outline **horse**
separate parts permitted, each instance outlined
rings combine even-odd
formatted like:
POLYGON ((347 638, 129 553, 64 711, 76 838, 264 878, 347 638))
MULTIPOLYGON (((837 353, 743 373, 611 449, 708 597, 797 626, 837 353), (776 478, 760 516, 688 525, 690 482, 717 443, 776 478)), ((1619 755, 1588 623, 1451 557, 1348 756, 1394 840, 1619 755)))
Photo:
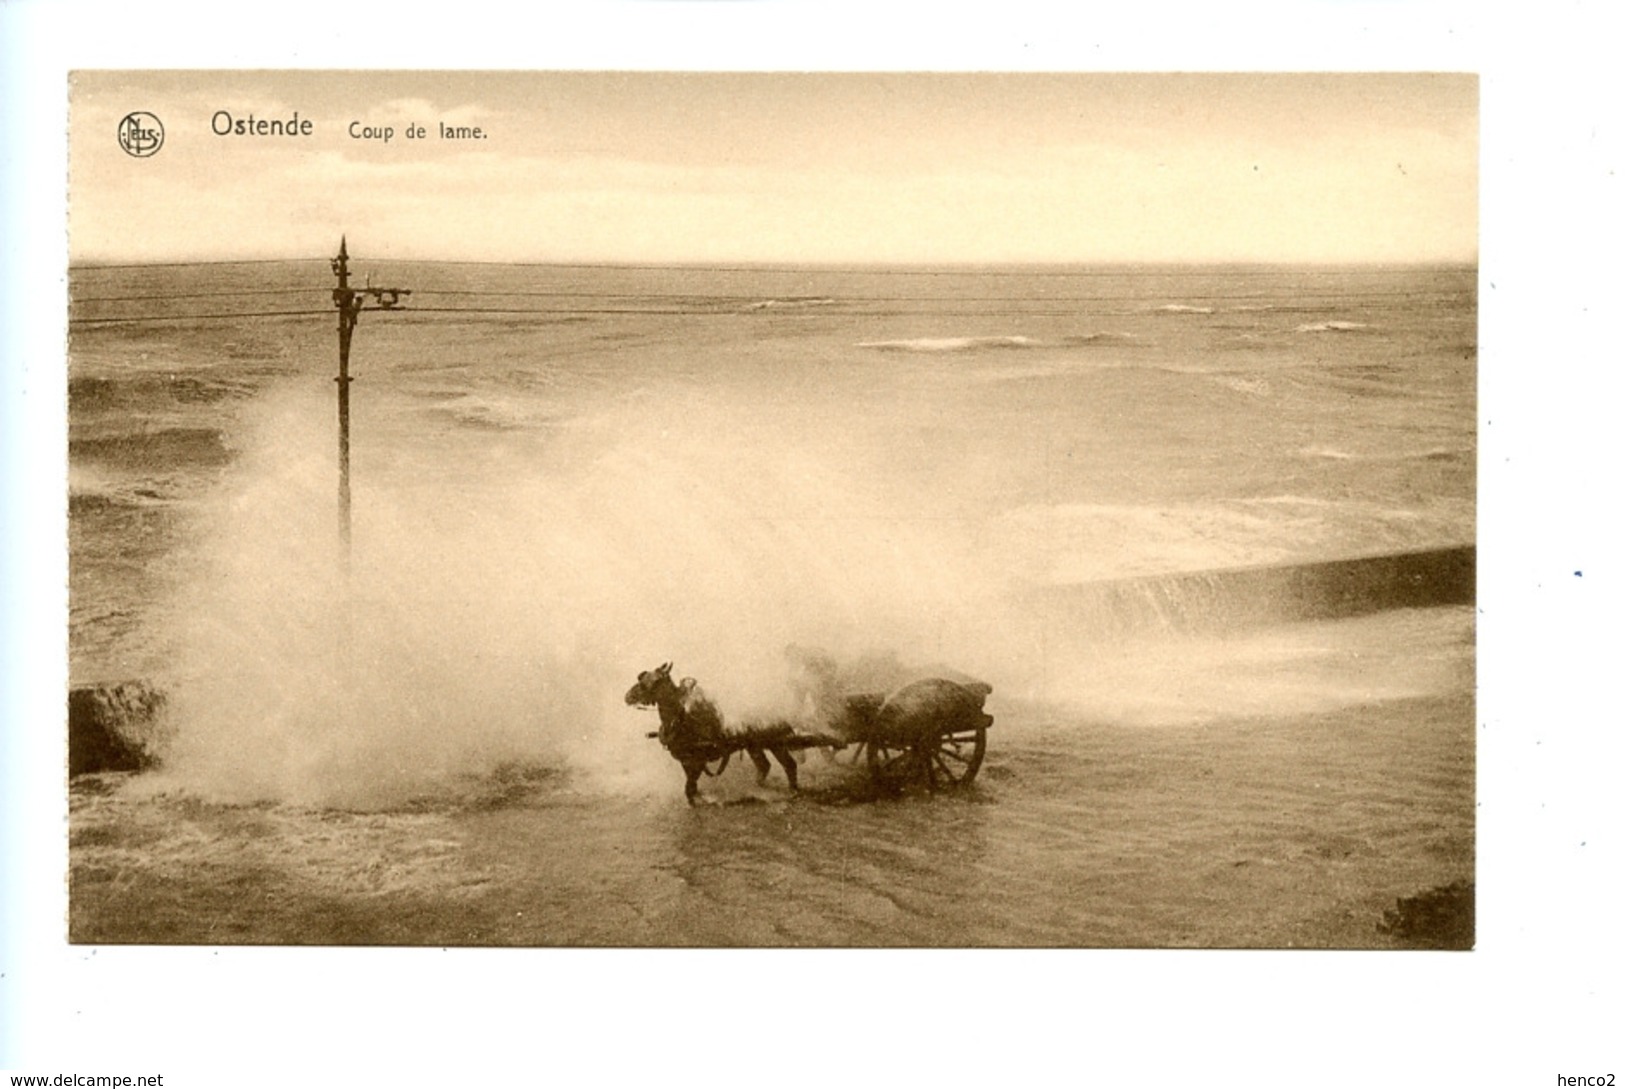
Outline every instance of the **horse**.
POLYGON ((758 785, 764 783, 772 768, 764 752, 771 753, 783 767, 792 791, 798 790, 797 763, 787 746, 774 742, 793 733, 789 723, 764 724, 731 733, 725 730, 722 714, 691 677, 675 683, 671 677, 671 661, 641 674, 625 696, 627 706, 656 707, 661 723, 658 735, 660 742, 682 766, 686 774, 685 795, 690 805, 696 804, 700 774, 720 774, 732 752, 743 749, 756 767, 758 785), (719 759, 723 762, 716 772, 709 771, 708 764, 719 759))

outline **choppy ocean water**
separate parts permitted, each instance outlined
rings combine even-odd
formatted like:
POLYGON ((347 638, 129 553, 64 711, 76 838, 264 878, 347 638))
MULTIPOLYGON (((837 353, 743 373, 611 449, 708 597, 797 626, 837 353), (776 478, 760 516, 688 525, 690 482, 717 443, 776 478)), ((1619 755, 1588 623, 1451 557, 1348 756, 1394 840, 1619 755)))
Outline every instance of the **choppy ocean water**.
MULTIPOLYGON (((1470 268, 630 269, 360 263, 355 278, 414 290, 401 312, 364 315, 352 355, 353 548, 346 575, 337 536, 336 341, 326 265, 315 263, 73 270, 70 384, 70 642, 74 683, 146 677, 168 690, 179 733, 169 766, 110 796, 86 795, 83 821, 122 805, 160 826, 175 797, 206 799, 220 844, 248 805, 275 805, 296 830, 267 866, 300 872, 315 813, 369 813, 388 833, 357 839, 349 866, 399 849, 394 822, 445 820, 434 839, 465 862, 573 836, 578 850, 543 864, 554 884, 505 864, 469 887, 462 862, 382 893, 434 901, 427 930, 387 939, 432 941, 471 911, 484 941, 729 942, 690 896, 720 903, 746 942, 918 943, 1274 944, 1323 934, 1297 916, 1226 926, 1146 904, 1192 894, 1175 879, 1185 847, 1145 856, 1146 838, 1187 845, 1203 829, 1242 828, 1235 878, 1313 793, 1282 769, 1312 765, 1326 723, 1345 723, 1337 774, 1370 811, 1327 818, 1326 835, 1376 868, 1319 911, 1352 911, 1470 868, 1472 619, 1464 606, 1195 634, 1162 624, 1128 632, 1030 607, 1035 597, 1089 583, 1471 544, 1475 509, 1476 270, 1470 268), (638 670, 672 659, 732 708, 771 704, 789 643, 948 664, 994 685, 989 761, 972 801, 864 804, 842 769, 810 763, 808 800, 728 778, 706 786, 719 800, 765 802, 694 815, 681 809, 680 776, 619 697, 638 670), (1168 822, 1219 736, 1283 776, 1276 792, 1232 767, 1234 805, 1168 822), (1142 920, 1132 891, 1103 918, 1085 877, 1127 842, 1149 869, 1142 920), (1099 759, 1168 767, 1107 819, 1099 759), (607 875, 650 910, 604 925, 581 891, 607 875), (553 904, 533 930, 493 921, 527 893, 553 904), (1409 824, 1395 766, 1430 776, 1409 824), (1383 871, 1381 827, 1422 843, 1383 871), (983 843, 948 866, 931 843, 983 843), (735 864, 759 868, 760 881, 712 881, 735 864), (482 800, 518 773, 522 782, 495 811, 482 800), (1028 892, 993 896, 990 873, 1028 892)), ((243 924, 291 941, 309 904, 243 924)), ((99 861, 80 851, 74 903, 95 904, 99 861)), ((1218 897, 1233 918, 1265 885, 1218 897)), ((317 940, 378 939, 364 924, 317 940)))

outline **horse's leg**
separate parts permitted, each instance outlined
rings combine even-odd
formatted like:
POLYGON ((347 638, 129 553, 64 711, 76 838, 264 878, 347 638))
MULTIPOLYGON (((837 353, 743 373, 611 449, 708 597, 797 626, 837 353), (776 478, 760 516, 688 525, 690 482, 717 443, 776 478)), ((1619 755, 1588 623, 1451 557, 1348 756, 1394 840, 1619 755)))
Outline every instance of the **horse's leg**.
POLYGON ((782 746, 774 746, 770 750, 784 768, 792 792, 798 790, 797 771, 797 762, 789 749, 782 746))
POLYGON ((766 779, 770 772, 771 766, 766 756, 760 747, 748 746, 746 751, 755 767, 757 774, 757 782, 759 786, 765 783, 766 779))
POLYGON ((698 781, 705 767, 704 762, 694 761, 686 761, 682 763, 686 774, 685 797, 691 806, 697 804, 698 794, 698 781))

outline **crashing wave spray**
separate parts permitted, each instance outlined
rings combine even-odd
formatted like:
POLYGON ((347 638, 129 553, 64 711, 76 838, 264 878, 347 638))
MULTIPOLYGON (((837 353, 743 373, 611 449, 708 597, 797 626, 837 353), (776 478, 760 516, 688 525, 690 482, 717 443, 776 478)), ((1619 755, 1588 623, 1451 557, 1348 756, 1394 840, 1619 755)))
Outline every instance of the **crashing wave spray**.
POLYGON ((747 710, 783 698, 786 644, 799 641, 853 651, 882 646, 963 663, 989 636, 993 585, 975 573, 957 527, 887 509, 823 447, 805 444, 758 413, 691 399, 673 404, 635 396, 557 427, 545 443, 427 434, 415 449, 397 442, 358 457, 353 561, 348 576, 337 562, 327 415, 315 394, 289 392, 266 397, 228 484, 198 521, 185 589, 172 608, 177 652, 168 687, 179 731, 168 764, 188 789, 227 798, 375 807, 439 791, 507 761, 558 761, 607 774, 660 765, 618 704, 629 679, 652 662, 675 659, 728 706, 747 710))
MULTIPOLYGON (((230 798, 378 807, 449 791, 508 762, 572 767, 593 785, 669 786, 669 769, 620 699, 639 671, 670 660, 737 716, 776 706, 787 696, 785 645, 815 645, 848 660, 879 650, 915 664, 940 663, 993 684, 996 699, 1049 698, 1113 717, 1157 702, 1207 662, 1216 676, 1231 668, 1228 654, 1181 641, 1162 621, 1220 601, 1220 627, 1283 618, 1277 602, 1298 600, 1297 577, 1149 580, 1076 594, 1055 587, 1080 571, 1096 582, 1116 565, 1138 576, 1241 564, 1323 509, 1287 518, 1264 499, 1228 516, 1219 500, 1145 506, 1064 501, 1050 486, 1052 443, 1031 441, 1038 424, 1024 414, 987 412, 988 388, 953 372, 857 368, 813 382, 733 356, 697 363, 702 346, 653 347, 602 372, 536 355, 527 344, 523 363, 453 364, 424 356, 370 393, 355 465, 354 557, 348 578, 337 564, 330 394, 315 385, 265 393, 245 410, 253 420, 183 552, 184 583, 171 609, 174 670, 157 680, 170 696, 178 737, 168 763, 190 790, 230 798), (1151 670, 1113 668, 1125 625, 1150 643, 1151 670), (1234 530, 1255 525, 1237 555, 1234 530)), ((1139 461, 1140 446, 1118 456, 1104 439, 1089 447, 1102 475, 1139 461)), ((1140 378, 1127 371, 1090 381, 1137 392, 1140 378)), ((1197 715, 1223 707, 1223 694, 1181 701, 1197 715)), ((1069 428, 1106 428, 1110 419, 1066 417, 1069 428)))

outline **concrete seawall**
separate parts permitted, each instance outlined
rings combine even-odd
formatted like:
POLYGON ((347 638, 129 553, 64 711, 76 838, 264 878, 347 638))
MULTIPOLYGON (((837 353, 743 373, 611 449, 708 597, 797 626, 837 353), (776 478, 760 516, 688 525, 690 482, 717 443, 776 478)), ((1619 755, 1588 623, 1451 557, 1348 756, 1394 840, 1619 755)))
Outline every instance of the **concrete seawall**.
POLYGON ((1046 588, 1038 594, 1040 611, 1072 626, 1082 622, 1101 632, 1208 631, 1281 622, 1352 617, 1394 609, 1472 604, 1476 594, 1476 545, 1324 561, 1219 570, 1046 588))

